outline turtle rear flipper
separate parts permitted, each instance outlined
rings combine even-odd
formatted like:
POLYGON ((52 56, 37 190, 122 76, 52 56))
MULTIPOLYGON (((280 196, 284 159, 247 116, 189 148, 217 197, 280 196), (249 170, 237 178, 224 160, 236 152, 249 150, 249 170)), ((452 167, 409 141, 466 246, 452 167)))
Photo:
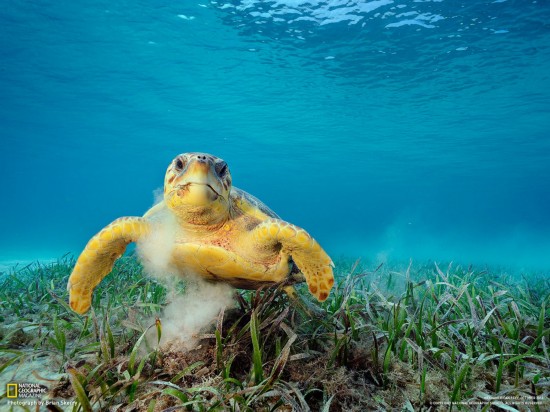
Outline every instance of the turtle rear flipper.
POLYGON ((124 253, 128 244, 136 241, 150 232, 150 224, 144 219, 140 217, 124 217, 116 220, 104 228, 90 240, 79 257, 68 281, 69 301, 71 307, 76 313, 83 314, 88 310, 91 304, 92 292, 105 276, 110 273, 116 260, 124 253))

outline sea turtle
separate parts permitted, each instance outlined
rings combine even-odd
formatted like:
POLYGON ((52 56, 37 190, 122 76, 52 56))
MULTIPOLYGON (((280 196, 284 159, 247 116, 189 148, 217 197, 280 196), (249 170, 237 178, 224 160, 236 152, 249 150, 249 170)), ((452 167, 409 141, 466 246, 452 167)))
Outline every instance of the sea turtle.
POLYGON ((75 312, 83 314, 90 308, 93 289, 110 273, 115 262, 124 252, 129 243, 138 242, 152 235, 168 214, 173 220, 174 237, 167 247, 171 267, 183 275, 189 272, 195 273, 208 280, 224 282, 241 289, 257 289, 265 285, 274 285, 301 274, 307 283, 310 291, 320 302, 326 300, 334 283, 333 264, 330 258, 317 242, 303 229, 282 220, 258 199, 244 191, 232 186, 232 179, 227 163, 218 157, 203 153, 186 153, 177 156, 169 165, 165 175, 163 200, 147 211, 143 217, 124 217, 117 219, 93 236, 79 257, 68 281, 70 305, 75 312))

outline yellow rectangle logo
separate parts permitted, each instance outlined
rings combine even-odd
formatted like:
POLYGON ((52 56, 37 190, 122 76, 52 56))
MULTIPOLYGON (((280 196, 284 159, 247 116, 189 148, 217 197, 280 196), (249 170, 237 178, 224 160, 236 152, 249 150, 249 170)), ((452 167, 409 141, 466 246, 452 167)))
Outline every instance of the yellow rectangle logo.
POLYGON ((8 385, 7 383, 6 390, 7 398, 17 398, 18 396, 18 384, 16 383, 9 383, 8 385))

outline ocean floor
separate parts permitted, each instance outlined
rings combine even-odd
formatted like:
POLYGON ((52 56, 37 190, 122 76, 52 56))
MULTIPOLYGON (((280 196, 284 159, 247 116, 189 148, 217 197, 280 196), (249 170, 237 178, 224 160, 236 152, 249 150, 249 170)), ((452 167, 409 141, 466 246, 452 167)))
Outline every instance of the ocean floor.
POLYGON ((0 410, 223 411, 268 411, 463 410, 550 411, 550 316, 550 275, 494 272, 490 269, 428 263, 394 263, 381 266, 341 259, 336 265, 337 281, 329 299, 322 304, 312 303, 306 287, 298 287, 305 304, 296 305, 277 287, 260 291, 232 291, 231 303, 220 311, 213 302, 219 290, 200 290, 183 281, 167 285, 143 275, 142 267, 133 256, 121 258, 95 292, 91 311, 83 316, 73 313, 67 304, 66 282, 75 260, 68 258, 9 269, 0 282, 0 369, 0 410), (15 383, 20 391, 12 398, 15 383), (194 330, 186 327, 194 322, 194 330))

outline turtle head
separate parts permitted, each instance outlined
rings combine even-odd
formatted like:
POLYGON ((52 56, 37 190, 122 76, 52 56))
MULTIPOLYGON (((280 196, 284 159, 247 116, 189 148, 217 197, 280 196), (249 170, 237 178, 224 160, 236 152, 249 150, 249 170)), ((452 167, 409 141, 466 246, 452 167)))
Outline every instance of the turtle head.
POLYGON ((223 159, 204 153, 186 153, 178 156, 169 164, 165 177, 164 190, 164 197, 166 205, 184 222, 196 225, 216 225, 224 222, 229 217, 229 195, 231 188, 231 176, 227 164, 223 159))

